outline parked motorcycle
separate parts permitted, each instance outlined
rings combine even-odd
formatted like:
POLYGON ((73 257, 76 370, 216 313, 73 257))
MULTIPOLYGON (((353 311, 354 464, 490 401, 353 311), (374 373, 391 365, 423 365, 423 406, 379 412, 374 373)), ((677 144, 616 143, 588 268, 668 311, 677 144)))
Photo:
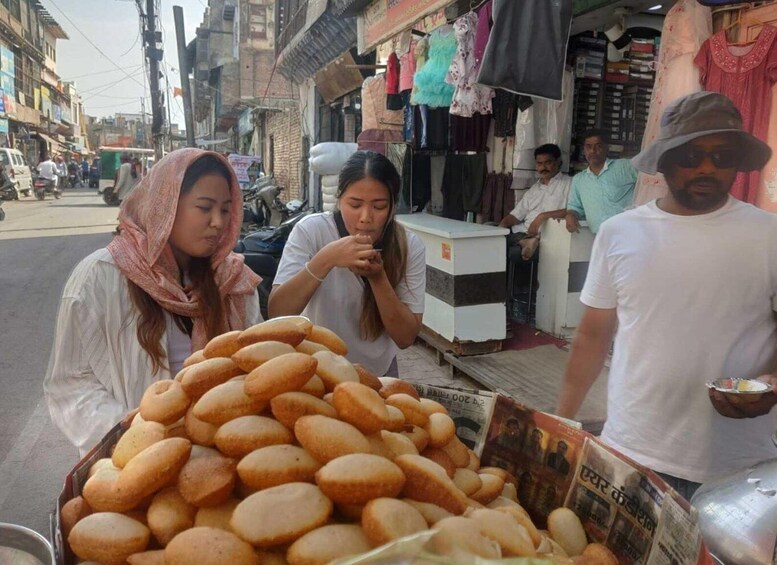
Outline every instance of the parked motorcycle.
POLYGON ((46 194, 52 194, 56 200, 62 196, 58 186, 58 178, 50 179, 45 179, 40 177, 36 177, 33 182, 33 188, 35 196, 39 200, 44 200, 46 194))
POLYGON ((0 200, 8 201, 13 200, 18 200, 20 192, 18 188, 19 184, 18 181, 12 180, 12 183, 1 190, 0 191, 0 200))
POLYGON ((262 281, 257 289, 259 295, 260 307, 263 317, 269 319, 267 306, 274 279, 285 245, 294 226, 303 218, 314 211, 306 208, 307 201, 294 200, 285 206, 291 216, 278 226, 267 226, 246 235, 239 240, 235 248, 235 252, 243 254, 245 258, 245 264, 261 277, 262 281))

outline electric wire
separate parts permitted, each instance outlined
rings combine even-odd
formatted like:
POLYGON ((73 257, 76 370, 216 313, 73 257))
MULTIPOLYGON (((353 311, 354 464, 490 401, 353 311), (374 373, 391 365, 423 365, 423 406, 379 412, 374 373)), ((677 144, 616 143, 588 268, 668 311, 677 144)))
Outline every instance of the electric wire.
POLYGON ((85 38, 87 42, 107 60, 117 68, 123 72, 127 77, 132 79, 138 84, 142 86, 138 80, 130 75, 119 65, 114 61, 85 34, 81 31, 80 27, 75 24, 65 11, 64 11, 52 0, 48 0, 50 4, 56 8, 81 36, 85 38))

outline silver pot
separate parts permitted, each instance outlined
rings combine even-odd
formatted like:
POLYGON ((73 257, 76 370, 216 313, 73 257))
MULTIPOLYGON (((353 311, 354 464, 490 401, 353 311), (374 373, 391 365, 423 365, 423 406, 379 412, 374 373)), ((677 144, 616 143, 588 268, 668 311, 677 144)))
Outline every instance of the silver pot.
POLYGON ((701 533, 710 552, 722 563, 734 565, 754 565, 777 564, 777 458, 759 464, 724 478, 706 483, 697 491, 690 503, 698 510, 701 533))
POLYGON ((0 563, 11 565, 55 565, 52 548, 48 540, 36 532, 26 527, 5 523, 0 523, 0 563))

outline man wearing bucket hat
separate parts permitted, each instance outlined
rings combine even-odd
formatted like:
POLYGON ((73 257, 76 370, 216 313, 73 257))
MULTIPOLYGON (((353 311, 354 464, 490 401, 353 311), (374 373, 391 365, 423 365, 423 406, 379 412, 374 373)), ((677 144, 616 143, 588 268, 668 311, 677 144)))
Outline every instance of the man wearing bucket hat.
POLYGON ((701 483, 776 456, 770 437, 775 428, 774 406, 777 402, 777 379, 773 376, 777 346, 777 216, 728 196, 737 172, 761 169, 772 155, 768 146, 743 130, 740 113, 729 99, 717 93, 699 92, 679 99, 664 112, 660 137, 632 161, 636 168, 647 173, 663 172, 669 188, 668 196, 606 220, 597 236, 581 300, 586 307, 573 346, 558 406, 558 415, 573 418, 601 370, 615 334, 614 352, 609 374, 608 417, 601 438, 640 463, 658 472, 687 499, 701 483), (708 394, 704 383, 726 377, 756 378, 763 375, 775 388, 756 402, 734 405, 718 394, 708 394))

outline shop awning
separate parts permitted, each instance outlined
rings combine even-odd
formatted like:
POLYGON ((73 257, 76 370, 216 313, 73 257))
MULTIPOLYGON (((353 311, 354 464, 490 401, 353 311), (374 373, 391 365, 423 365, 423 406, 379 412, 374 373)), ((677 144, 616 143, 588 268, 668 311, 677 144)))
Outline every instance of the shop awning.
POLYGON ((41 132, 36 132, 31 135, 38 137, 46 142, 50 145, 50 150, 64 151, 68 151, 69 148, 58 141, 41 132))
POLYGON ((280 54, 277 61, 277 70, 286 78, 299 83, 312 76, 356 44, 356 20, 352 18, 338 18, 327 11, 317 19, 307 31, 299 33, 280 54))

